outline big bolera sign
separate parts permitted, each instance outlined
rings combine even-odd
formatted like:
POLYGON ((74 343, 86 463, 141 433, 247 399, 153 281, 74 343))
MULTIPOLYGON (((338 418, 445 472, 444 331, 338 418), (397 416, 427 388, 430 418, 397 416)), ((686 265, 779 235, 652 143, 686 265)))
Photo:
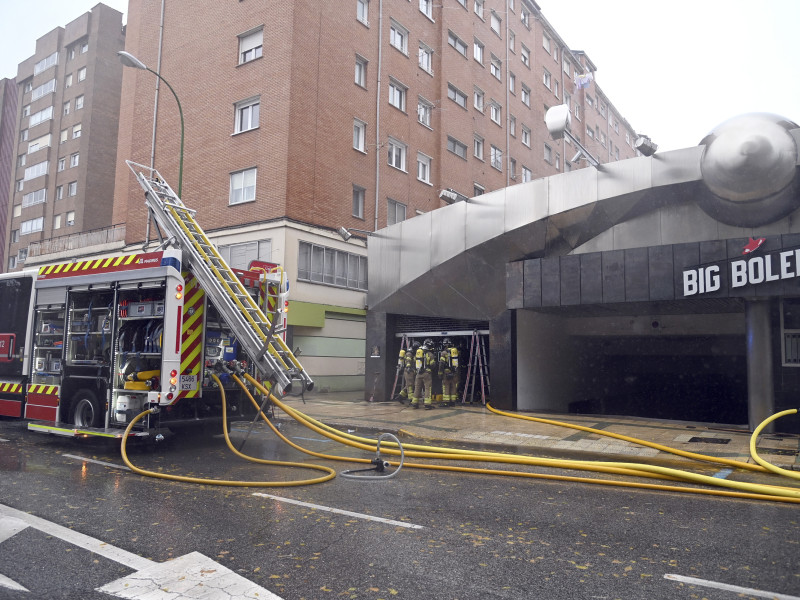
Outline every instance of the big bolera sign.
POLYGON ((727 268, 729 285, 731 289, 800 277, 800 248, 784 250, 752 256, 747 256, 762 244, 753 247, 751 243, 745 246, 744 253, 746 257, 738 259, 730 259, 717 264, 683 270, 683 297, 715 292, 722 288, 722 270, 727 268))

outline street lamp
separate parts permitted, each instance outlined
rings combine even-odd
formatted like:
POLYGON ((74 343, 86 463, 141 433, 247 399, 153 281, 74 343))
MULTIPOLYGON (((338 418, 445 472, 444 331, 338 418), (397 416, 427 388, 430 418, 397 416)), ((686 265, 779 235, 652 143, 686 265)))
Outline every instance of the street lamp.
POLYGON ((359 229, 351 228, 340 227, 337 231, 339 235, 343 238, 344 241, 348 241, 352 236, 352 232, 364 233, 368 236, 373 235, 374 232, 359 229))
POLYGON ((183 160, 184 152, 184 119, 181 104, 175 91, 169 83, 157 72, 149 68, 137 58, 128 52, 122 51, 118 51, 118 55, 123 65, 126 66, 148 71, 156 76, 159 80, 163 81, 172 93, 176 100, 179 112, 181 124, 181 134, 180 145, 179 166, 178 189, 178 197, 181 197, 182 193, 183 160))
POLYGON ((545 122, 548 130, 551 136, 555 141, 565 137, 579 149, 571 162, 576 162, 584 157, 590 165, 599 170, 601 169, 600 163, 580 142, 570 131, 571 117, 569 106, 563 104, 554 106, 547 110, 545 117, 545 122))

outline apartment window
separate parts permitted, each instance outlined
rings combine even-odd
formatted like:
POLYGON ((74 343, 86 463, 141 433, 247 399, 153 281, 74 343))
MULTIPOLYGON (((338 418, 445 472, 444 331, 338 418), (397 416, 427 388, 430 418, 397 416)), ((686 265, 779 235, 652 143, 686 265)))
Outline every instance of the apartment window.
POLYGON ((513 53, 515 53, 515 34, 512 30, 508 30, 508 46, 509 50, 513 53))
POLYGON ((551 88, 551 76, 550 72, 545 69, 543 69, 543 82, 545 86, 549 89, 551 88))
POLYGON ((29 138, 29 129, 25 129, 20 132, 20 142, 24 142, 28 140, 29 138))
POLYGON ((483 65, 484 55, 484 46, 479 40, 475 39, 474 42, 474 49, 473 51, 474 59, 483 65))
POLYGON ((418 105, 417 109, 418 115, 418 121, 425 126, 431 128, 431 117, 433 108, 432 104, 421 97, 418 97, 418 105))
POLYGON ((620 156, 619 149, 617 146, 615 149, 615 160, 620 160, 620 156))
POLYGON ((17 264, 16 256, 11 256, 9 259, 8 266, 8 270, 10 271, 16 268, 17 264))
POLYGON ((619 133, 619 122, 615 119, 613 122, 613 128, 616 133, 619 133))
POLYGON ((16 191, 23 191, 24 187, 24 180, 22 179, 20 179, 16 181, 16 191))
POLYGON ((553 82, 553 92, 556 98, 560 97, 559 96, 559 84, 557 80, 553 82))
POLYGON ((405 86, 394 80, 390 80, 389 87, 389 104, 404 112, 406 108, 406 97, 407 89, 405 86))
POLYGON ((581 107, 579 103, 575 103, 574 113, 577 120, 581 120, 581 107))
POLYGON ((477 183, 473 183, 473 196, 476 197, 484 194, 485 192, 485 188, 479 184, 477 183))
POLYGON ((357 55, 355 59, 355 83, 360 86, 365 88, 367 79, 367 67, 368 61, 364 58, 357 55))
POLYGON ((387 216, 387 225, 392 225, 404 221, 406 217, 407 206, 390 198, 388 199, 387 216))
POLYGON ((531 143, 531 129, 526 126, 522 124, 522 128, 521 141, 525 146, 530 147, 531 143))
POLYGON ((420 11, 424 14, 430 19, 432 20, 433 18, 432 14, 433 2, 432 0, 419 0, 419 7, 420 11))
POLYGON ((532 181, 532 171, 527 167, 523 166, 522 169, 522 182, 527 182, 532 181))
POLYGON ((515 73, 509 72, 508 76, 509 86, 509 91, 513 94, 517 93, 516 92, 515 85, 516 79, 514 74, 515 73))
POLYGON ((22 207, 21 204, 14 204, 13 209, 12 215, 15 219, 16 218, 21 216, 22 207))
POLYGON ((494 145, 491 145, 490 152, 490 162, 492 167, 502 171, 502 151, 494 145))
POLYGON ((59 158, 57 164, 57 171, 60 172, 65 170, 66 166, 66 159, 64 158, 59 158))
POLYGON ((256 183, 257 169, 256 167, 235 172, 230 174, 229 205, 234 205, 247 202, 254 201, 256 197, 256 183))
POLYGON ((502 123, 502 108, 497 102, 493 101, 490 104, 490 117, 492 121, 499 125, 502 123))
POLYGON ((600 141, 602 146, 605 147, 606 147, 606 137, 605 133, 601 132, 600 135, 600 141))
POLYGON ((474 12, 479 18, 484 19, 484 0, 474 0, 474 12))
POLYGON ((32 165, 26 168, 24 178, 27 181, 46 174, 48 169, 48 161, 45 161, 32 165))
POLYGON ((25 235, 37 232, 42 231, 43 227, 43 217, 39 217, 34 219, 23 221, 20 225, 20 235, 25 235))
POLYGON ((75 111, 80 110, 83 108, 84 104, 84 96, 82 95, 75 98, 75 111))
POLYGON ((516 180, 516 159, 510 157, 508 161, 509 169, 509 175, 511 179, 516 180))
POLYGON ((544 152, 543 157, 545 161, 546 162, 552 164, 553 157, 552 156, 552 149, 548 144, 544 144, 544 152))
POLYGON ((369 0, 357 0, 357 20, 361 22, 366 25, 369 25, 368 14, 369 0))
POLYGON ((549 55, 551 52, 551 39, 547 35, 543 35, 542 38, 542 46, 549 55))
POLYGON ((83 81, 85 80, 87 71, 86 67, 81 67, 77 72, 77 77, 79 82, 83 81))
POLYGON ((33 153, 40 149, 48 147, 51 145, 51 141, 52 135, 48 133, 49 134, 44 135, 31 141, 28 145, 28 154, 33 153))
POLYGON ((483 113, 484 107, 484 92, 479 88, 475 87, 473 97, 474 95, 474 108, 483 113))
POLYGON ((352 199, 352 216, 362 219, 364 218, 365 192, 365 188, 353 184, 352 199))
POLYGON ((467 98, 465 94, 451 84, 448 84, 448 98, 452 100, 457 104, 463 108, 466 108, 467 104, 467 98))
POLYGON ((366 152, 366 123, 358 119, 354 119, 353 132, 353 148, 361 152, 366 152))
POLYGON ((418 169, 417 176, 418 180, 428 184, 431 184, 430 176, 431 178, 431 166, 432 158, 418 151, 417 158, 417 165, 418 169))
POLYGON ((299 243, 298 280, 320 283, 361 290, 367 290, 367 258, 362 256, 302 241, 299 243))
POLYGON ((571 77, 571 64, 569 60, 565 59, 564 58, 562 62, 563 68, 563 72, 569 77, 571 77))
POLYGON ((270 261, 272 253, 272 243, 270 239, 225 245, 219 245, 218 250, 219 254, 226 262, 230 267, 238 269, 248 269, 252 261, 270 261))
POLYGON ((70 168, 78 167, 79 163, 79 153, 75 153, 70 156, 70 168))
POLYGON ((18 155, 17 163, 17 167, 21 167, 25 166, 26 162, 26 154, 20 154, 22 155, 18 155))
POLYGON ((571 95, 567 92, 565 90, 563 98, 563 104, 567 106, 567 107, 571 109, 571 95))
POLYGON ((24 86, 24 93, 27 93, 32 91, 32 80, 31 82, 30 80, 26 82, 24 86))
POLYGON ((447 149, 454 154, 461 158, 466 160, 467 156, 467 148, 465 144, 454 138, 448 135, 447 144, 447 149))
POLYGON ((78 124, 72 127, 72 138, 75 139, 80 137, 81 135, 81 124, 78 124))
POLYGON ((510 115, 509 120, 509 133, 512 137, 516 137, 516 118, 514 115, 510 115))
POLYGON ((22 110, 22 115, 23 117, 27 117, 30 116, 31 112, 30 111, 30 105, 25 105, 22 110))
POLYGON ((492 11, 490 21, 490 26, 493 32, 502 37, 501 34, 502 25, 502 21, 500 17, 496 12, 492 11))
POLYGON ((474 155, 477 159, 482 160, 484 159, 484 139, 480 136, 476 134, 474 137, 474 142, 473 147, 474 151, 474 155))
POLYGON ((513 0, 508 0, 508 8, 513 12, 515 9, 515 1, 513 0))
POLYGON ((61 228, 61 221, 62 215, 58 214, 53 216, 53 225, 52 230, 56 230, 61 228))
POLYGON ((390 44, 406 55, 408 51, 408 42, 409 32, 403 27, 393 20, 392 19, 390 29, 390 44))
POLYGON ((406 158, 407 148, 405 144, 393 138, 389 138, 388 145, 388 164, 402 171, 406 171, 406 158))
POLYGON ((83 42, 81 45, 80 51, 82 54, 88 52, 89 46, 88 42, 83 42))
POLYGON ((590 139, 594 139, 594 132, 592 128, 587 124, 586 129, 586 134, 590 139))
POLYGON ((467 47, 466 43, 462 40, 454 33, 451 30, 448 34, 448 43, 454 48, 461 54, 466 57, 467 55, 467 47))
POLYGON ((530 68, 530 51, 525 45, 521 45, 520 57, 522 62, 526 67, 530 68))
POLYGON ((28 127, 30 128, 42 122, 52 119, 53 115, 53 108, 54 107, 50 106, 35 113, 30 116, 28 127))
POLYGON ((73 82, 73 76, 71 73, 65 76, 65 89, 67 89, 72 86, 73 82))
POLYGON ((530 14, 528 10, 523 6, 521 8, 521 13, 520 18, 522 23, 526 28, 530 29, 530 14))
POLYGON ((22 208, 27 207, 46 202, 46 189, 41 189, 24 195, 22 199, 22 208))
POLYGON ((70 115, 71 105, 70 101, 67 101, 63 103, 63 115, 70 115))
POLYGON ((77 195, 77 181, 73 181, 68 184, 68 196, 72 197, 77 195))
POLYGON ((424 43, 420 42, 419 47, 419 67, 430 74, 432 74, 433 70, 433 50, 424 43))
POLYGON ((260 97, 257 97, 241 101, 235 105, 235 133, 239 133, 251 130, 259 127, 260 113, 260 97))
POLYGON ((65 216, 66 218, 66 226, 74 226, 75 222, 75 212, 73 211, 68 211, 65 216))
POLYGON ((561 164, 561 158, 559 153, 556 153, 555 158, 555 166, 557 170, 560 170, 561 164))
POLYGON ((34 66, 34 75, 38 75, 40 73, 57 64, 58 60, 58 52, 54 52, 54 53, 36 63, 34 66))
POLYGON ((56 88, 56 79, 52 79, 47 82, 43 84, 38 86, 32 90, 31 101, 36 100, 46 95, 46 94, 54 92, 56 88))
POLYGON ((459 4, 461 4, 465 9, 467 6, 467 0, 457 0, 459 4))
POLYGON ((243 64, 261 57, 263 53, 263 27, 256 30, 243 34, 239 36, 239 64, 243 64))
POLYGON ((490 72, 496 79, 501 80, 501 60, 492 54, 491 59, 490 72))
POLYGON ((527 85, 523 84, 521 87, 521 99, 524 104, 529 107, 531 102, 531 90, 527 85))
POLYGON ((585 97, 586 103, 588 107, 593 108, 594 104, 593 99, 590 95, 586 94, 585 97))
POLYGON ((56 200, 62 200, 63 198, 63 185, 60 185, 56 187, 56 200))

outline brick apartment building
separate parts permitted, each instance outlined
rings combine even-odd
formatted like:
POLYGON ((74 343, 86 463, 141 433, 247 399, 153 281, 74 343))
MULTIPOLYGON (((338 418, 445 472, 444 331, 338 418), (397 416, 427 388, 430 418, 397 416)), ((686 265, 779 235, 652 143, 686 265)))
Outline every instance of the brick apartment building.
POLYGON ((15 79, 0 79, 0 271, 5 263, 6 235, 6 226, 8 218, 12 180, 11 175, 15 168, 17 130, 16 126, 17 108, 17 88, 15 79))
MULTIPOLYGON (((138 0, 129 4, 125 49, 168 81, 180 99, 185 121, 182 192, 186 205, 198 211, 198 221, 235 268, 256 258, 282 264, 293 281, 289 344, 302 348, 304 365, 323 389, 361 389, 364 385, 366 232, 372 232, 453 201, 586 165, 571 162, 577 151, 567 140, 552 141, 543 122, 548 107, 567 102, 574 116, 572 132, 600 162, 634 157, 634 131, 592 80, 595 67, 584 52, 571 51, 532 0, 294 0, 277 4, 263 0, 196 3, 190 0, 138 0), (336 233, 340 225, 359 231, 347 243, 336 233), (575 89, 578 75, 588 79, 587 86, 575 89)), ((150 72, 124 70, 113 222, 126 224, 126 243, 139 245, 149 231, 141 191, 123 160, 154 165, 176 189, 181 159, 179 112, 173 95, 150 72)))
POLYGON ((37 40, 35 54, 19 64, 16 80, 16 128, 11 137, 14 151, 8 215, 4 228, 6 256, 5 266, 8 271, 22 268, 27 261, 55 259, 62 250, 85 247, 92 231, 99 230, 106 240, 112 224, 113 188, 122 69, 116 53, 125 46, 121 13, 100 3, 65 26, 54 29, 37 40))

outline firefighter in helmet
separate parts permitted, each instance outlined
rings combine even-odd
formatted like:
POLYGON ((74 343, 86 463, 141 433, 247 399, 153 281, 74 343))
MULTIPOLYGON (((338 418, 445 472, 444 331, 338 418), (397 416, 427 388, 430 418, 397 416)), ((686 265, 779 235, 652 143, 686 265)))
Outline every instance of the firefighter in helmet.
POLYGON ((443 393, 442 402, 442 406, 455 406, 457 399, 457 392, 459 380, 458 350, 449 338, 445 338, 443 342, 443 346, 439 354, 439 372, 442 382, 442 389, 443 393))
POLYGON ((432 383, 433 373, 437 368, 437 361, 433 349, 433 343, 431 339, 425 339, 421 347, 416 350, 415 357, 415 364, 416 376, 413 396, 412 397, 411 406, 415 409, 419 407, 420 398, 422 399, 426 410, 433 408, 432 403, 432 383))
POLYGON ((415 358, 416 352, 420 345, 419 341, 414 341, 410 348, 403 350, 401 349, 398 361, 398 369, 402 374, 402 388, 396 399, 404 404, 406 399, 411 400, 413 397, 416 374, 415 367, 415 358))

